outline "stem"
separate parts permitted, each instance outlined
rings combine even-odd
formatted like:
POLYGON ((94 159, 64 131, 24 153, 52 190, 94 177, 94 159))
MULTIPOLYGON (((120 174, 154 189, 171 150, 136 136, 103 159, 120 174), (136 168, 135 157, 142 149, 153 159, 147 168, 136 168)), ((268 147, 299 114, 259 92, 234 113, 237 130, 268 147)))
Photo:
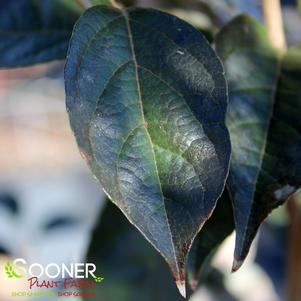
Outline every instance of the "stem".
POLYGON ((76 3, 84 10, 85 10, 91 7, 92 5, 89 1, 85 0, 76 0, 76 3))
POLYGON ((111 5, 116 8, 121 9, 124 7, 120 4, 122 3, 120 3, 115 0, 110 0, 111 5))
MULTIPOLYGON (((89 0, 75 0, 80 7, 84 10, 88 9, 89 8, 93 5, 92 4, 89 0)), ((121 9, 123 8, 121 4, 122 3, 119 3, 115 0, 109 0, 110 5, 116 8, 121 9)))
POLYGON ((287 203, 287 211, 290 218, 290 223, 288 237, 288 243, 287 266, 287 301, 299 301, 301 294, 301 285, 300 287, 301 279, 301 237, 300 233, 301 225, 301 211, 298 204, 296 199, 298 195, 292 197, 287 203))
POLYGON ((280 0, 263 0, 262 4, 263 10, 264 19, 270 41, 273 47, 280 51, 282 54, 287 48, 282 17, 280 0))

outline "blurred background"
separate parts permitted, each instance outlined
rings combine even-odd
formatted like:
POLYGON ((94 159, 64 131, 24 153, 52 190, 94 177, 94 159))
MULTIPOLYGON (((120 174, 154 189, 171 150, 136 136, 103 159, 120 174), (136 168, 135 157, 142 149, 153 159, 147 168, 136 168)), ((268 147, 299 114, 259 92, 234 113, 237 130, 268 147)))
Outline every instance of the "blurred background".
MULTIPOLYGON (((92 176, 84 162, 80 156, 68 123, 64 101, 63 62, 57 62, 51 64, 20 69, 0 70, 0 168, 0 253, 1 271, 9 258, 25 258, 30 262, 38 262, 42 264, 53 262, 57 263, 84 262, 91 231, 103 202, 104 196, 100 186, 92 176)), ((0 300, 10 300, 6 292, 17 291, 16 284, 9 279, 5 281, 5 275, 0 275, 0 300)))
MULTIPOLYGON (((105 204, 105 197, 99 185, 80 156, 74 139, 70 129, 65 108, 63 73, 64 61, 17 69, 0 70, 0 271, 4 270, 5 263, 13 258, 24 257, 30 262, 38 262, 44 264, 52 262, 60 263, 81 262, 85 260, 93 233, 105 204)), ((287 214, 284 208, 279 208, 268 219, 257 238, 247 262, 238 273, 230 274, 234 244, 233 235, 226 240, 214 259, 212 271, 195 294, 191 297, 191 301, 225 301, 229 300, 248 301, 284 301, 288 226, 287 214)), ((126 298, 123 296, 133 296, 126 285, 131 281, 132 286, 144 290, 146 278, 148 282, 153 281, 153 275, 148 274, 150 269, 137 267, 140 263, 149 260, 153 272, 155 269, 153 248, 141 241, 141 248, 127 236, 128 240, 114 243, 100 236, 97 239, 97 247, 104 250, 110 246, 113 257, 103 258, 103 274, 109 293, 104 292, 95 300, 99 301, 148 300, 138 295, 126 298), (133 247, 136 252, 143 250, 147 257, 133 258, 135 253, 128 254, 124 251, 133 247)), ((205 33, 209 40, 220 27, 236 15, 244 11, 261 19, 260 1, 218 0, 203 1, 185 0, 139 0, 136 5, 157 7, 175 14, 191 23, 205 33)), ((296 1, 283 1, 283 11, 288 45, 294 45, 301 42, 301 17, 296 7, 296 1)), ((0 272, 0 301, 8 301, 16 299, 10 296, 10 291, 22 291, 27 284, 19 280, 9 280, 0 272)), ((23 297, 17 300, 45 300, 41 298, 23 297)), ((109 220, 106 225, 114 229, 116 222, 109 220)), ((173 300, 168 297, 157 301, 173 300)), ((134 1, 124 1, 130 6, 134 1)), ((116 214, 116 220, 124 219, 116 214)), ((74 297, 66 300, 82 300, 74 297)), ((170 290, 176 290, 173 284, 170 290)), ((172 283, 170 274, 168 280, 172 283)))

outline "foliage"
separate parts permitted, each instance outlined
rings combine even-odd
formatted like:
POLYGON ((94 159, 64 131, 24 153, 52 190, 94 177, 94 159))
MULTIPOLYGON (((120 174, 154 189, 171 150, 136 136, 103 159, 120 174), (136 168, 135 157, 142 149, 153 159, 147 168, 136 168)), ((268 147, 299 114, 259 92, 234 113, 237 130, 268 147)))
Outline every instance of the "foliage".
POLYGON ((51 1, 17 0, 0 3, 0 67, 24 66, 67 57, 67 43, 71 39, 65 70, 67 106, 71 125, 82 155, 104 188, 110 200, 118 206, 130 222, 126 221, 113 205, 108 205, 94 233, 88 257, 103 266, 105 277, 114 279, 115 287, 105 281, 98 286, 106 300, 178 300, 173 284, 166 280, 166 271, 161 259, 130 223, 134 225, 162 256, 167 262, 181 292, 185 296, 185 286, 187 257, 194 240, 188 263, 188 279, 192 288, 196 288, 209 270, 210 260, 218 246, 235 228, 236 236, 233 270, 237 270, 243 262, 260 225, 272 210, 283 203, 301 186, 301 47, 290 48, 282 57, 269 44, 265 28, 259 21, 247 15, 238 16, 219 31, 214 41, 215 51, 200 32, 179 18, 153 9, 118 9, 108 6, 96 6, 85 11, 76 24, 71 37, 73 25, 82 12, 81 7, 69 1, 59 0, 51 1), (128 279, 121 278, 132 269, 134 274, 128 279), (137 285, 141 273, 148 276, 137 285), (144 296, 138 295, 132 287, 136 287, 144 296), (233 147, 230 161, 230 139, 233 147), (165 287, 161 293, 159 287, 165 287))
POLYGON ((265 208, 261 208, 259 200, 262 196, 256 196, 260 172, 264 163, 263 158, 266 151, 267 139, 274 101, 275 87, 277 82, 278 68, 277 54, 269 44, 264 27, 252 18, 242 15, 231 22, 221 30, 216 39, 216 49, 224 64, 229 88, 229 107, 227 117, 227 124, 231 135, 232 151, 231 165, 228 180, 228 186, 233 202, 234 213, 236 224, 236 243, 233 269, 235 270, 240 266, 248 251, 251 242, 261 221, 260 214, 263 219, 274 205, 274 199, 265 199, 265 208), (252 76, 255 72, 258 76, 252 76))
POLYGON ((0 1, 0 67, 14 67, 25 66, 65 58, 68 45, 74 23, 80 15, 79 7, 75 6, 70 6, 70 2, 61 0, 45 0, 41 1, 33 0, 14 0, 10 1, 0 1))
MULTIPOLYGON (((167 267, 162 258, 147 242, 141 235, 137 229, 129 223, 120 210, 111 202, 107 201, 104 209, 99 218, 99 222, 93 233, 91 244, 89 248, 87 260, 96 264, 99 271, 105 276, 105 280, 101 283, 95 286, 97 296, 94 301, 99 300, 101 295, 101 300, 146 301, 158 300, 173 301, 178 301, 183 300, 179 295, 167 267)), ((87 296, 87 300, 94 300, 87 296)))
POLYGON ((160 12, 148 9, 136 9, 122 12, 102 7, 96 7, 87 11, 77 24, 71 42, 65 71, 67 104, 71 125, 81 151, 86 158, 93 172, 100 181, 111 200, 118 205, 127 217, 166 259, 179 286, 182 287, 185 281, 185 265, 187 253, 195 236, 215 207, 216 201, 223 189, 228 170, 230 147, 228 136, 224 123, 227 102, 225 81, 220 63, 213 51, 202 35, 189 25, 176 18, 160 12), (93 30, 87 32, 87 24, 93 24, 93 30), (165 24, 164 30, 161 24, 165 24))
POLYGON ((227 122, 230 133, 232 145, 232 157, 228 185, 233 201, 234 215, 236 223, 236 243, 233 270, 238 269, 247 255, 251 243, 261 223, 272 210, 282 204, 301 186, 301 168, 299 161, 301 150, 301 129, 299 120, 300 108, 301 53, 299 48, 290 49, 282 60, 280 71, 276 52, 269 45, 263 26, 248 17, 243 16, 236 19, 223 29, 216 39, 217 50, 224 63, 227 74, 230 101, 227 122), (259 75, 252 78, 254 72, 259 75), (231 38, 235 35, 236 39, 231 38))
POLYGON ((234 231, 234 221, 230 196, 226 188, 212 215, 197 236, 190 252, 188 266, 188 278, 190 287, 194 290, 196 289, 199 283, 203 283, 211 271, 210 265, 211 261, 219 246, 224 240, 228 236, 234 231))

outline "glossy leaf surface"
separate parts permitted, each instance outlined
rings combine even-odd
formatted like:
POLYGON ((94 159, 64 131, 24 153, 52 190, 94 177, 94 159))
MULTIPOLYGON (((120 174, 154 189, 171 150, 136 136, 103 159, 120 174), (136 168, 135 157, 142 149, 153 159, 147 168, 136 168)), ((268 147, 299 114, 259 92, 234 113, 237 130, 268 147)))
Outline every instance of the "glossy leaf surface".
POLYGON ((224 123, 227 104, 226 85, 221 64, 216 55, 202 34, 186 23, 175 17, 159 11, 148 9, 133 9, 124 11, 103 7, 92 7, 83 15, 74 30, 65 71, 67 104, 71 125, 77 140, 81 152, 110 198, 168 262, 180 290, 185 296, 185 268, 187 253, 195 236, 210 215, 223 189, 228 170, 230 147, 228 133, 224 123))
POLYGON ((179 294, 167 267, 162 258, 147 242, 140 234, 138 230, 130 224, 120 210, 112 203, 108 202, 100 217, 100 221, 92 236, 92 241, 88 251, 87 262, 92 262, 96 264, 97 268, 97 276, 105 278, 103 282, 97 284, 93 290, 97 294, 95 298, 87 297, 86 300, 96 301, 100 300, 107 301, 123 300, 124 301, 151 301, 155 300, 174 301, 179 301, 184 300, 179 294))
MULTIPOLYGON (((297 75, 300 67, 298 59, 295 64, 287 65, 292 55, 290 52, 284 59, 277 95, 275 96, 279 70, 277 56, 270 46, 263 26, 252 18, 245 16, 240 16, 225 27, 218 36, 216 42, 217 50, 224 62, 229 86, 229 111, 227 117, 227 123, 230 133, 232 145, 232 154, 228 185, 234 204, 234 213, 236 225, 236 243, 233 270, 237 270, 241 265, 247 254, 251 244, 261 223, 273 209, 282 204, 300 186, 300 123, 297 117, 300 113, 300 90, 297 75)), ((299 58, 296 53, 294 58, 299 58)))
POLYGON ((211 260, 220 244, 233 232, 235 227, 234 222, 232 205, 226 188, 222 196, 218 201, 217 205, 212 215, 203 228, 196 237, 189 255, 188 276, 190 286, 194 291, 198 285, 203 283, 211 268, 210 266, 211 260))

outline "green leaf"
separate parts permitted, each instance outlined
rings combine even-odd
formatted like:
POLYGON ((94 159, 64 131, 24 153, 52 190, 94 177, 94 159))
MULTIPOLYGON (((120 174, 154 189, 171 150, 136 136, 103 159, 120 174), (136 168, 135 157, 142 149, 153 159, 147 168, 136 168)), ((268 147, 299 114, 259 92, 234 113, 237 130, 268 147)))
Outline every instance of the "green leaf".
POLYGON ((226 85, 221 64, 216 55, 201 33, 180 19, 159 11, 148 9, 133 9, 122 11, 105 7, 94 7, 85 12, 76 26, 72 37, 65 72, 67 104, 71 125, 83 156, 88 162, 93 172, 102 184, 108 196, 161 254, 168 263, 183 295, 185 294, 185 268, 187 254, 194 238, 211 213, 223 189, 228 170, 230 147, 228 133, 224 123, 227 104, 226 85))
POLYGON ((229 88, 229 107, 227 117, 227 123, 230 133, 232 148, 232 155, 229 176, 227 181, 230 194, 233 199, 236 228, 236 241, 233 270, 238 269, 247 254, 251 243, 262 220, 270 212, 272 205, 269 200, 265 200, 266 208, 265 212, 259 212, 259 208, 255 198, 255 194, 259 173, 262 168, 262 164, 274 101, 275 89, 278 73, 276 54, 269 44, 264 27, 254 19, 243 14, 230 22, 218 35, 216 39, 216 48, 224 64, 229 88))
POLYGON ((80 14, 79 9, 74 5, 67 5, 65 0, 12 0, 8 1, 1 1, 0 6, 0 67, 20 67, 65 58, 73 26, 80 14))
POLYGON ((110 0, 91 0, 91 3, 94 5, 109 5, 110 4, 110 0))
POLYGON ((282 204, 293 193, 300 187, 301 179, 301 173, 300 156, 301 152, 300 135, 301 126, 300 119, 300 52, 289 52, 284 58, 277 95, 275 97, 275 91, 278 78, 279 65, 276 53, 269 44, 264 27, 252 18, 241 15, 223 29, 216 39, 217 50, 224 63, 229 87, 229 109, 227 117, 227 123, 230 133, 232 148, 232 155, 229 176, 227 182, 234 205, 234 212, 236 227, 236 241, 233 270, 237 270, 241 265, 246 257, 252 242, 261 223, 273 209, 282 204))
MULTIPOLYGON (((152 301, 156 300, 173 301, 179 301, 184 300, 180 296, 168 270, 161 256, 145 241, 136 228, 131 225, 116 206, 108 201, 100 217, 100 221, 97 227, 93 232, 91 244, 89 248, 87 261, 96 264, 97 270, 97 274, 102 276, 106 279, 95 286, 94 290, 98 296, 95 300, 115 301, 115 300, 130 301, 152 301)), ((94 300, 87 296, 86 300, 94 300)))
POLYGON ((188 276, 190 287, 194 290, 196 289, 199 283, 203 283, 211 269, 210 266, 211 260, 218 247, 234 230, 234 222, 232 206, 228 191, 227 192, 226 188, 222 196, 218 201, 217 205, 212 215, 198 235, 196 237, 189 255, 188 268, 188 276))

